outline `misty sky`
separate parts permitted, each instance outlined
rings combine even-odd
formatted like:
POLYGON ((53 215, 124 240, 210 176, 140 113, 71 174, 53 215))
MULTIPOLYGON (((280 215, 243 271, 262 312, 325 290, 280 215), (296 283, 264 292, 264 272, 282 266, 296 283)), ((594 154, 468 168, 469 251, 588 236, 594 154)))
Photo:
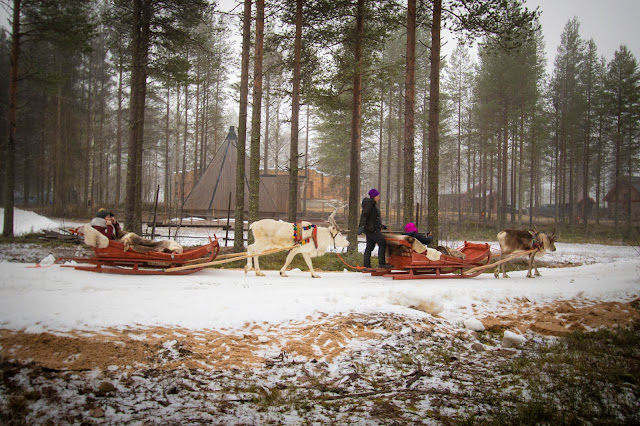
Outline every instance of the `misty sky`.
MULTIPOLYGON (((545 50, 547 57, 547 72, 551 72, 562 32, 568 20, 576 16, 580 23, 580 36, 586 40, 593 38, 598 49, 599 56, 605 55, 607 62, 611 60, 615 51, 622 44, 626 44, 639 62, 640 60, 640 27, 637 22, 640 17, 640 0, 526 0, 526 5, 531 9, 539 7, 542 12, 540 17, 545 44, 545 50)), ((229 10, 235 7, 237 12, 242 10, 238 6, 239 0, 218 0, 223 10, 229 10)), ((0 25, 8 28, 8 15, 4 1, 0 10, 0 25)), ((450 54, 456 44, 453 36, 443 47, 443 54, 450 54)), ((240 34, 233 37, 240 42, 240 34)), ((241 46, 235 46, 239 52, 241 46)), ((445 30, 443 37, 448 37, 445 30)))
POLYGON ((613 57, 614 53, 622 43, 630 49, 636 60, 640 60, 640 27, 637 22, 640 17, 640 0, 527 0, 526 5, 531 9, 538 7, 542 13, 540 18, 547 57, 547 71, 552 70, 561 35, 567 22, 573 17, 577 17, 580 24, 579 33, 581 37, 586 40, 593 38, 597 47, 599 56, 604 55, 608 63, 613 57))

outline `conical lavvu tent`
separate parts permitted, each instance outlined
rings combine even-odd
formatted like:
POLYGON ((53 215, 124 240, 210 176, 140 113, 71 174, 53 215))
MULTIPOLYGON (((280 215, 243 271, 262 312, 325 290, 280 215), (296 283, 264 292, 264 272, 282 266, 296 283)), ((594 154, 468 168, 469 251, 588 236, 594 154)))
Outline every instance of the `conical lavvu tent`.
MULTIPOLYGON (((237 150, 237 136, 232 125, 228 134, 223 143, 214 156, 207 168, 185 200, 182 211, 186 214, 210 217, 226 217, 229 206, 229 198, 231 202, 231 209, 232 215, 235 209, 237 150)), ((276 216, 284 211, 278 205, 261 180, 259 198, 259 212, 264 216, 276 216)), ((244 203, 245 211, 248 211, 248 180, 245 172, 245 191, 244 203)), ((249 158, 245 159, 245 171, 249 169, 249 158)))

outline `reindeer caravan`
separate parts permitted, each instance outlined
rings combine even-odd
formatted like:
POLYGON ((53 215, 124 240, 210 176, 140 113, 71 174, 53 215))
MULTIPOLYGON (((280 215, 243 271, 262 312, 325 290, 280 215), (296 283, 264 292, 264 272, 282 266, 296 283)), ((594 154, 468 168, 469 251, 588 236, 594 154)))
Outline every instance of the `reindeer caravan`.
POLYGON ((294 257, 299 253, 304 257, 312 277, 318 278, 311 262, 311 258, 323 255, 331 245, 337 248, 347 248, 349 243, 334 220, 338 208, 328 217, 329 227, 320 227, 305 221, 298 223, 291 223, 269 219, 262 219, 251 224, 250 229, 254 234, 255 243, 250 245, 247 252, 218 256, 219 246, 217 237, 211 238, 208 244, 186 251, 177 242, 168 240, 156 241, 143 238, 133 233, 120 232, 116 221, 113 226, 108 219, 105 225, 103 216, 109 212, 97 213, 101 220, 100 225, 93 223, 83 225, 70 231, 84 237, 85 244, 93 248, 94 255, 90 257, 60 257, 55 263, 72 262, 61 265, 79 270, 107 273, 157 275, 182 275, 197 272, 207 267, 247 259, 246 271, 253 270, 252 260, 255 256, 256 276, 265 275, 260 271, 258 257, 283 251, 290 251, 280 272, 280 276, 286 276, 285 272, 294 257))
MULTIPOLYGON (((264 276, 259 264, 259 256, 288 251, 285 262, 279 272, 281 276, 286 277, 286 271, 295 256, 301 254, 306 263, 312 278, 319 278, 313 267, 312 258, 324 255, 332 245, 335 249, 348 247, 349 243, 335 220, 336 213, 342 206, 335 207, 328 219, 329 227, 318 226, 306 221, 295 223, 264 219, 252 223, 249 229, 253 234, 255 243, 249 245, 246 252, 218 256, 219 246, 217 237, 210 238, 208 244, 186 251, 175 241, 154 241, 145 239, 135 234, 121 232, 116 221, 112 231, 88 223, 73 231, 85 237, 85 243, 93 248, 94 257, 67 257, 58 259, 57 263, 72 260, 73 264, 64 265, 87 271, 126 274, 188 274, 199 271, 207 267, 246 259, 245 274, 254 269, 256 276, 264 276)), ((528 277, 540 275, 535 262, 536 255, 541 256, 547 251, 555 251, 556 234, 547 235, 535 229, 524 231, 507 229, 497 234, 502 254, 500 261, 493 263, 490 244, 465 242, 459 250, 439 246, 434 249, 427 247, 414 232, 407 235, 387 233, 379 247, 381 266, 372 269, 365 250, 365 268, 356 267, 373 276, 386 276, 397 280, 445 278, 464 278, 475 277, 488 268, 496 268, 494 273, 497 279, 501 270, 503 278, 507 278, 505 263, 516 257, 529 255, 528 277)), ((372 251, 368 233, 366 250, 372 251)))
POLYGON ((459 249, 455 249, 439 246, 434 249, 426 247, 413 237, 405 235, 390 234, 385 236, 386 246, 386 261, 393 266, 389 268, 373 268, 364 270, 374 276, 381 276, 390 277, 396 280, 447 278, 468 278, 477 276, 487 269, 496 268, 494 274, 498 279, 500 269, 504 278, 508 278, 505 269, 505 264, 515 258, 529 255, 529 268, 527 277, 532 278, 531 269, 535 269, 535 276, 540 276, 535 261, 535 257, 544 255, 546 251, 555 251, 555 242, 557 238, 554 231, 552 235, 548 235, 533 229, 526 231, 511 229, 507 229, 498 233, 498 238, 502 255, 500 260, 492 263, 491 247, 486 243, 473 243, 465 241, 463 246, 459 249))
POLYGON ((85 244, 93 248, 93 256, 87 257, 61 257, 55 261, 65 267, 72 267, 78 270, 106 273, 145 275, 183 275, 196 272, 205 268, 200 264, 212 261, 218 255, 219 247, 217 238, 209 239, 209 243, 193 249, 185 251, 181 245, 172 240, 155 241, 143 238, 131 232, 122 232, 112 213, 101 209, 91 223, 82 225, 69 231, 75 234, 83 236, 85 244), (168 270, 177 267, 190 265, 194 267, 176 271, 168 270))

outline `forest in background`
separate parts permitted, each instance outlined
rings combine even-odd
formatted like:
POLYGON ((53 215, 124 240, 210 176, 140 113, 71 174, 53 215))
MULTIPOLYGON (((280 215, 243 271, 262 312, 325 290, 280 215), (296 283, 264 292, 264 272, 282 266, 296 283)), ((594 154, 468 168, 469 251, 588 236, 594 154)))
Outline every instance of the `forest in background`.
MULTIPOLYGON (((257 169, 287 170, 290 174, 289 219, 296 219, 298 168, 307 165, 336 178, 349 202, 348 226, 354 237, 360 200, 372 186, 381 190, 383 215, 397 224, 416 219, 438 235, 438 214, 447 211, 455 222, 472 221, 501 227, 518 223, 532 224, 545 205, 556 223, 578 231, 606 219, 630 228, 635 220, 632 187, 619 184, 637 173, 640 114, 640 87, 637 60, 623 44, 610 59, 598 54, 597 40, 583 40, 577 19, 566 23, 551 75, 545 73, 544 42, 535 14, 518 1, 487 0, 479 1, 277 0, 240 3, 230 14, 203 0, 29 0, 4 1, 13 16, 13 26, 0 35, 0 81, 2 152, 0 167, 4 206, 50 206, 52 213, 64 217, 90 215, 102 205, 125 212, 126 228, 140 232, 143 212, 150 212, 158 187, 163 211, 178 215, 185 194, 175 188, 189 171, 200 177, 231 126, 239 127, 239 154, 251 154, 249 208, 236 198, 236 219, 257 219, 257 169), (440 60, 440 29, 444 24, 460 37, 451 56, 440 60), (617 184, 621 189, 613 209, 605 210, 604 196, 617 184), (470 55, 472 42, 479 43, 477 58, 470 55), (584 209, 585 200, 594 201, 589 215, 584 209), (233 43, 242 32, 242 47, 233 43)), ((244 161, 238 163, 238 174, 245 174, 244 161)))

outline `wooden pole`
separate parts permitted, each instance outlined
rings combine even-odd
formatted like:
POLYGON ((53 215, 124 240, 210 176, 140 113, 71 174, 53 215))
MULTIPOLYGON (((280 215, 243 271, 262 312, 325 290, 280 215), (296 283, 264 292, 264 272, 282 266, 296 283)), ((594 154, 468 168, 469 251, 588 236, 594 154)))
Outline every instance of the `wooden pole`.
POLYGON ((476 267, 469 270, 464 271, 465 275, 467 275, 477 271, 479 271, 490 268, 509 261, 515 258, 530 254, 531 253, 538 250, 537 247, 529 250, 515 254, 508 257, 499 261, 489 264, 476 267))
POLYGON ((228 212, 226 226, 225 245, 226 248, 228 243, 229 226, 230 220, 231 202, 232 192, 230 192, 228 204, 228 212))
POLYGON ((250 257, 257 257, 265 255, 272 254, 283 251, 288 251, 298 246, 294 245, 289 247, 268 249, 262 252, 251 255, 240 253, 240 256, 231 257, 221 260, 217 260, 209 262, 203 263, 193 264, 170 268, 165 269, 165 272, 171 272, 192 269, 228 263, 241 260, 246 259, 250 257))
POLYGON ((158 183, 155 200, 154 215, 152 228, 151 237, 152 241, 154 238, 155 233, 157 218, 157 213, 158 201, 160 185, 158 183))

